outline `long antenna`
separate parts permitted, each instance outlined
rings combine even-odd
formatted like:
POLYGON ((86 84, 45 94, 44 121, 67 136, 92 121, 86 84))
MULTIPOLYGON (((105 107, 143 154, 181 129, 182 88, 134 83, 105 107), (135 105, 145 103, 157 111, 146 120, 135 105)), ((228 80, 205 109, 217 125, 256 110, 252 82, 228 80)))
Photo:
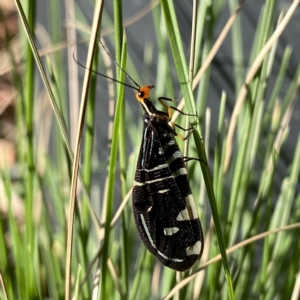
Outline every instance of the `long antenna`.
MULTIPOLYGON (((73 54, 73 58, 76 63, 85 69, 89 70, 90 71, 95 74, 99 75, 105 78, 109 79, 113 81, 124 85, 125 86, 129 87, 138 91, 139 91, 140 86, 139 88, 137 88, 136 87, 123 82, 116 79, 108 76, 104 74, 88 68, 82 64, 78 61, 77 60, 74 55, 74 52, 73 54)), ((128 74, 127 76, 129 76, 128 74)), ((126 75, 126 72, 125 73, 126 75)))
POLYGON ((134 83, 138 88, 139 90, 140 88, 139 84, 137 84, 137 82, 124 70, 113 58, 104 45, 99 38, 99 42, 104 50, 109 56, 111 59, 120 69, 126 76, 126 77, 134 83))

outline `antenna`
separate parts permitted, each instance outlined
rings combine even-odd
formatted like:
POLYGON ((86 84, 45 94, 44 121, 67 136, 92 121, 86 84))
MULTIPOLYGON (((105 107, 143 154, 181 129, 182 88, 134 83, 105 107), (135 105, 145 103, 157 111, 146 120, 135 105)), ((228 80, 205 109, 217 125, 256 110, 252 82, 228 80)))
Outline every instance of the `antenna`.
MULTIPOLYGON (((125 86, 129 87, 138 91, 139 91, 140 86, 139 88, 136 88, 136 87, 120 81, 114 78, 108 76, 104 74, 88 68, 82 64, 75 58, 74 53, 73 54, 73 58, 76 63, 85 69, 86 69, 90 71, 95 74, 99 75, 105 78, 109 79, 113 81, 124 85, 125 86)), ((126 72, 125 73, 126 75, 126 72)))
POLYGON ((134 79, 119 65, 113 58, 104 45, 99 38, 99 42, 104 50, 109 56, 111 59, 115 64, 115 65, 119 67, 121 71, 125 74, 128 79, 131 80, 140 90, 140 87, 134 79))

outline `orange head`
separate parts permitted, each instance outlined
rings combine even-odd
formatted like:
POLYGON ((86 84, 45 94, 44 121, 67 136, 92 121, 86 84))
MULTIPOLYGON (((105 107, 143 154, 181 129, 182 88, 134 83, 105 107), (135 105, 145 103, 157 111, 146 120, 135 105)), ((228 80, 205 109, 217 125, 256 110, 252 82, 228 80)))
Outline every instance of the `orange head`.
POLYGON ((140 87, 137 93, 136 92, 136 97, 137 101, 141 103, 142 104, 144 103, 144 99, 149 99, 149 94, 151 89, 154 88, 154 85, 150 85, 148 86, 144 86, 140 87))

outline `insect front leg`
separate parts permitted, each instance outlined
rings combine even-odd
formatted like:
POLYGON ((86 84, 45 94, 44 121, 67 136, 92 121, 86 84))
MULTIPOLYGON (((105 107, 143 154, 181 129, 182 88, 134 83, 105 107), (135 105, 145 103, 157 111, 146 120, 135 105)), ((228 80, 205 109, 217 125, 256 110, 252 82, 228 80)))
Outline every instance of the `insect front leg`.
POLYGON ((171 106, 167 105, 164 101, 170 101, 174 102, 173 99, 165 97, 159 97, 158 100, 164 108, 168 110, 168 113, 170 120, 172 116, 172 112, 171 109, 172 109, 178 112, 183 115, 188 116, 195 116, 195 117, 198 115, 194 114, 189 114, 184 112, 173 106, 171 106), (169 112, 170 109, 170 114, 169 112))

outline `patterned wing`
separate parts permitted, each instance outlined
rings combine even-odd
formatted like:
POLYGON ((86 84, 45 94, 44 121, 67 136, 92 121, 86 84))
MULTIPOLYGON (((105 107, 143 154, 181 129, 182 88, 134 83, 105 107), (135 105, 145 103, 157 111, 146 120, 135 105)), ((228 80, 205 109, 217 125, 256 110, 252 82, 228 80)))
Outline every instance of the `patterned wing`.
POLYGON ((143 137, 138 160, 133 191, 133 211, 136 224, 140 235, 147 248, 165 265, 179 271, 184 271, 190 268, 201 255, 203 247, 203 236, 200 223, 195 206, 182 156, 178 146, 172 133, 165 132, 164 127, 159 126, 157 119, 153 120, 146 116, 144 116, 144 124, 143 137))

